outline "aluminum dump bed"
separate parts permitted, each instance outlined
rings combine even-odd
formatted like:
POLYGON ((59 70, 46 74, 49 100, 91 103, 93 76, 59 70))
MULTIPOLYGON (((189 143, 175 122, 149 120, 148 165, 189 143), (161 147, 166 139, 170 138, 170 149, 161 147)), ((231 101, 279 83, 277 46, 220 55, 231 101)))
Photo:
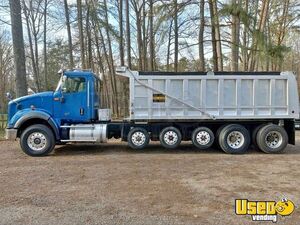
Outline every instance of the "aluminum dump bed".
POLYGON ((123 67, 117 69, 117 74, 130 78, 130 120, 137 120, 147 121, 156 120, 183 120, 224 119, 286 119, 298 118, 299 112, 299 103, 296 78, 292 72, 273 73, 269 72, 221 72, 215 73, 211 72, 205 73, 183 72, 185 73, 153 72, 145 72, 131 71, 123 67))

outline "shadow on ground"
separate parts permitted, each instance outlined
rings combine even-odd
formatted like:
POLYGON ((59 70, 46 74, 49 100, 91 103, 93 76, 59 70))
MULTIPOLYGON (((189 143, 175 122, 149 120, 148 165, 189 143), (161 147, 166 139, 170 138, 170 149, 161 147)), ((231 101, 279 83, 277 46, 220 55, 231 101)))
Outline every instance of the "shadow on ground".
MULTIPOLYGON (((180 145, 177 149, 166 149, 162 147, 158 144, 151 144, 145 148, 141 150, 135 150, 131 148, 125 144, 118 144, 113 143, 109 144, 68 144, 56 147, 54 152, 51 156, 71 155, 92 154, 114 154, 118 153, 135 154, 190 154, 188 153, 195 154, 226 154, 220 149, 215 147, 204 150, 197 149, 191 144, 184 144, 180 145)), ((251 147, 246 154, 266 154, 258 150, 253 147, 251 147)))

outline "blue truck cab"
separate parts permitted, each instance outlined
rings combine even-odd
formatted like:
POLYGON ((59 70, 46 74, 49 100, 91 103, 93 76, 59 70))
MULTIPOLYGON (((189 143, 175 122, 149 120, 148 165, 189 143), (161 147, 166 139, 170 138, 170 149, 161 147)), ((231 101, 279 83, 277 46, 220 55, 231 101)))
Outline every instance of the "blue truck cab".
POLYGON ((58 85, 55 91, 49 91, 21 97, 10 101, 8 105, 8 123, 6 131, 6 139, 13 139, 20 138, 22 149, 31 155, 38 155, 51 151, 55 144, 61 141, 62 137, 62 125, 91 123, 99 118, 97 112, 100 106, 100 79, 90 71, 75 71, 62 71, 58 85))

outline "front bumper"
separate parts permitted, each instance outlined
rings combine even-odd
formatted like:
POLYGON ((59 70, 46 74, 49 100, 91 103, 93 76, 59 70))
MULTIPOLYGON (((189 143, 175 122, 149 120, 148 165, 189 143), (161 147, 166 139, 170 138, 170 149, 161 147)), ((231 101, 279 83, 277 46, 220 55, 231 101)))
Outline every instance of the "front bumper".
POLYGON ((16 129, 10 128, 12 129, 5 129, 5 139, 8 140, 16 140, 17 136, 17 129, 16 129))

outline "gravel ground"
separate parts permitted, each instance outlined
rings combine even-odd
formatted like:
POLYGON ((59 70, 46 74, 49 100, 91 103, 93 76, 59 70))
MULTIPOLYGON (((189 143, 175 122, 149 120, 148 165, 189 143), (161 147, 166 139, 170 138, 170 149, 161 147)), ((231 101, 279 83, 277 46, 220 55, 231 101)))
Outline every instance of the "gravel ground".
MULTIPOLYGON (((237 216, 234 212, 234 202, 236 198, 246 198, 250 200, 278 200, 285 196, 295 202, 296 207, 300 206, 300 133, 297 133, 297 146, 288 146, 284 154, 276 155, 268 155, 252 149, 246 155, 228 155, 218 150, 197 151, 190 143, 185 143, 175 150, 165 150, 155 143, 142 151, 136 151, 129 149, 125 143, 116 142, 100 145, 72 145, 58 146, 50 156, 38 158, 29 157, 21 151, 17 142, 0 141, 1 154, 0 161, 0 225, 18 224, 152 224, 260 224, 252 221, 250 216, 237 216)), ((300 214, 298 207, 291 216, 278 218, 278 224, 300 224, 300 214)), ((272 224, 270 221, 262 224, 272 224)))

